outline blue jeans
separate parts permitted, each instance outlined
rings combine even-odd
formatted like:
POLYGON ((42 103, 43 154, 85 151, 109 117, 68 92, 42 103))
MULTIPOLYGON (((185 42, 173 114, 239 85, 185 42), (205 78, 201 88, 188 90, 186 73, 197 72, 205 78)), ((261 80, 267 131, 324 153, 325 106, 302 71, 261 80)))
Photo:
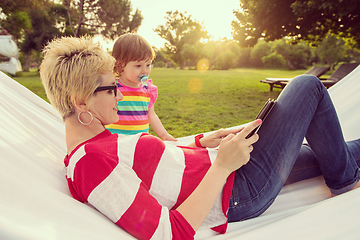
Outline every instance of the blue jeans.
POLYGON ((259 140, 253 145, 254 149, 251 154, 251 158, 249 162, 235 172, 235 179, 228 214, 229 222, 240 221, 256 217, 263 213, 273 202, 283 186, 290 183, 318 176, 323 175, 327 185, 333 194, 340 194, 352 189, 360 179, 359 168, 356 161, 360 161, 360 139, 345 143, 338 118, 326 88, 315 76, 303 75, 293 79, 281 93, 275 106, 258 132, 259 140), (308 144, 302 144, 305 137, 308 144))

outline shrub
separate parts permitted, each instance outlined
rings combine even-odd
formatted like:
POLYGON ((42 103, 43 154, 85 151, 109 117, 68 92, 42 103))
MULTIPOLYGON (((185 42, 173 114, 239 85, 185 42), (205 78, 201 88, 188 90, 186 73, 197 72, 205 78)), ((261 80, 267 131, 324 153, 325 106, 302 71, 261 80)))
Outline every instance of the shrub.
POLYGON ((263 62, 265 67, 270 68, 285 68, 286 66, 286 61, 282 55, 274 53, 272 53, 268 55, 261 58, 262 62, 263 62))
POLYGON ((153 65, 155 66, 153 67, 157 67, 161 68, 165 67, 165 63, 162 61, 158 61, 160 62, 155 62, 153 65))
POLYGON ((227 70, 231 68, 234 68, 235 66, 236 55, 232 52, 230 50, 226 50, 225 52, 220 54, 217 59, 216 68, 220 70, 227 70))

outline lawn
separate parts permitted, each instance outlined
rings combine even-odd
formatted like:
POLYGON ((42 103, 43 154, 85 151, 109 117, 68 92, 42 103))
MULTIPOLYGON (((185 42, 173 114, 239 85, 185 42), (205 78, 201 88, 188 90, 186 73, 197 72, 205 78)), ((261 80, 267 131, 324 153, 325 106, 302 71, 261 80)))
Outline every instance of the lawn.
MULTIPOLYGON (((159 95, 155 105, 155 110, 167 131, 175 137, 180 137, 205 132, 212 131, 220 128, 224 128, 246 123, 252 120, 268 98, 276 98, 280 92, 278 88, 270 93, 268 84, 260 83, 259 80, 269 77, 292 77, 303 73, 305 70, 294 71, 278 70, 238 69, 234 69, 222 71, 211 71, 201 72, 194 70, 184 70, 160 68, 153 68, 151 75, 154 84, 157 85, 159 95)), ((37 71, 33 70, 27 73, 23 72, 21 77, 14 77, 14 79, 29 89, 42 98, 46 100, 46 96, 37 71)), ((149 131, 154 134, 153 130, 149 131)))

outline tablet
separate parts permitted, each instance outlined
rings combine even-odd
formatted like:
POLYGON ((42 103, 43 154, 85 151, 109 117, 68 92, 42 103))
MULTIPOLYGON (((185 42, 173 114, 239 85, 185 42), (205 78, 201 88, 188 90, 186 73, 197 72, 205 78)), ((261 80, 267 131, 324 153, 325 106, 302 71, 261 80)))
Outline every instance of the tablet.
POLYGON ((268 100, 262 108, 256 117, 255 120, 257 119, 261 119, 262 121, 262 123, 246 136, 246 139, 249 138, 258 131, 262 124, 265 120, 269 113, 272 109, 274 106, 276 102, 276 100, 272 99, 269 98, 268 100))

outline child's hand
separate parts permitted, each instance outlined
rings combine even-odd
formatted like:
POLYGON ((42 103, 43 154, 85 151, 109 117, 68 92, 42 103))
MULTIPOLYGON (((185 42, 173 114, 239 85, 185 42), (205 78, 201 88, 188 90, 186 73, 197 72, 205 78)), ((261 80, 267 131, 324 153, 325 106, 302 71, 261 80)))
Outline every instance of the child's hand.
POLYGON ((176 139, 172 136, 170 134, 166 133, 166 134, 160 137, 163 141, 177 141, 177 139, 176 139))

